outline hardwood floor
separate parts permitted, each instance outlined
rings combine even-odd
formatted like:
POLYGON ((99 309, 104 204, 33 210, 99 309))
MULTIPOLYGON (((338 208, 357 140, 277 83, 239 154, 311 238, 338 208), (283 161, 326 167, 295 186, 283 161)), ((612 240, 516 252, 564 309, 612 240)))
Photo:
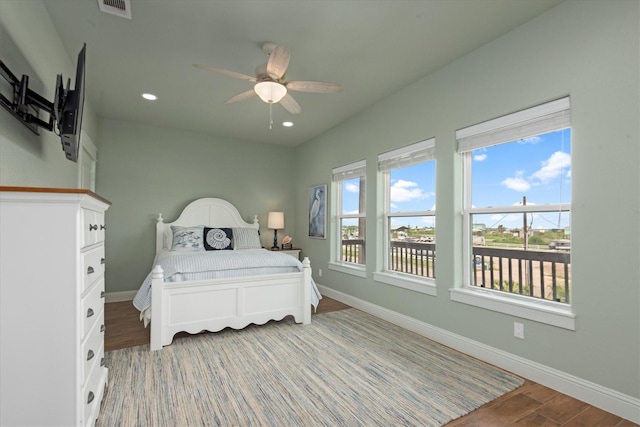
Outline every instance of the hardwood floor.
MULTIPOLYGON (((639 425, 533 382, 526 380, 523 386, 485 405, 463 417, 448 423, 446 427, 491 427, 512 426, 549 427, 554 426, 575 427, 579 426, 596 427, 640 427, 639 425)), ((139 314, 130 301, 107 303, 105 309, 105 351, 147 344, 150 342, 150 332, 139 319, 139 314)), ((349 308, 349 306, 326 296, 321 300, 315 315, 349 308)))
MULTIPOLYGON (((125 301, 121 302, 114 302, 105 304, 105 351, 108 351, 146 344, 150 344, 150 328, 144 328, 143 322, 139 318, 140 312, 133 306, 131 301, 125 301)), ((351 307, 338 301, 327 297, 323 297, 318 306, 316 311, 313 315, 350 308, 351 307)))

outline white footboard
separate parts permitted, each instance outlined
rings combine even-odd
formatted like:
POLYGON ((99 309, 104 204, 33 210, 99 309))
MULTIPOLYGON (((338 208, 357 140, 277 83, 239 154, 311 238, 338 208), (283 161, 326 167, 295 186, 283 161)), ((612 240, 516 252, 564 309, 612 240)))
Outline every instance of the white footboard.
POLYGON ((291 314, 297 323, 309 324, 311 320, 311 268, 309 259, 305 257, 302 272, 201 281, 179 282, 165 282, 161 266, 155 266, 152 272, 151 333, 151 350, 158 350, 171 343, 175 334, 182 331, 197 333, 205 330, 215 332, 228 327, 240 329, 252 324, 263 324, 271 320, 279 320, 291 314))

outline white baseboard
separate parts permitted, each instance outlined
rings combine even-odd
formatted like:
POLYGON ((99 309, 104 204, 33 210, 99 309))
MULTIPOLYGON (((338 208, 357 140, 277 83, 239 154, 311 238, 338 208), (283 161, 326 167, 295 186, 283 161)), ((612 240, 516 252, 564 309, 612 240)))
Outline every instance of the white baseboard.
POLYGON ((640 423, 640 399, 627 395, 589 381, 504 351, 489 346, 415 319, 321 285, 317 284, 319 289, 322 294, 426 337, 447 346, 545 386, 636 423, 640 423))
POLYGON ((105 302, 108 303, 113 302, 132 301, 138 291, 122 291, 120 292, 111 292, 105 294, 105 302))

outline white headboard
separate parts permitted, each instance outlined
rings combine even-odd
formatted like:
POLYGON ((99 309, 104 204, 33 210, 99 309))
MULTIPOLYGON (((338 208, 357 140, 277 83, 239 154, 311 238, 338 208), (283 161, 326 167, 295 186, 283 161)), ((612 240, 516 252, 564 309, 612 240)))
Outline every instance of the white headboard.
POLYGON ((190 226, 204 225, 206 226, 230 228, 235 227, 249 227, 259 230, 259 225, 257 215, 254 215, 253 223, 248 223, 243 220, 238 211, 232 204, 222 199, 214 198, 203 198, 194 201, 187 205, 177 219, 171 223, 165 223, 161 213, 158 215, 156 227, 156 254, 162 251, 165 246, 164 243, 165 230, 171 231, 171 225, 190 226))

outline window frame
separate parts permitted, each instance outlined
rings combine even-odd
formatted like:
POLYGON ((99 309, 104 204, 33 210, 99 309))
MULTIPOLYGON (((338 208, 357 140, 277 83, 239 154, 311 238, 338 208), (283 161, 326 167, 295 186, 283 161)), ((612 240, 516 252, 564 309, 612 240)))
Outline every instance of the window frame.
POLYGON ((450 298, 454 301, 571 330, 576 330, 576 322, 571 303, 560 303, 503 291, 477 287, 472 284, 473 243, 472 239, 473 227, 473 215, 499 213, 557 212, 560 210, 571 214, 571 203, 558 203, 542 205, 484 207, 478 208, 472 207, 472 154, 474 150, 489 147, 570 127, 570 98, 567 97, 484 122, 457 131, 458 153, 463 163, 463 192, 462 227, 463 281, 462 286, 450 289, 450 298))
POLYGON ((366 225, 366 160, 361 160, 332 169, 332 211, 331 219, 332 229, 330 235, 333 241, 330 245, 330 261, 328 264, 328 269, 364 278, 366 277, 366 251, 367 241, 366 236, 362 236, 364 241, 365 253, 365 257, 362 264, 348 262, 342 260, 342 228, 341 224, 343 219, 353 219, 364 220, 366 225), (363 197, 363 202, 362 211, 356 214, 343 214, 343 181, 360 177, 359 196, 363 197))
POLYGON ((417 276, 409 273, 395 271, 390 269, 391 232, 390 227, 391 218, 398 217, 436 216, 435 210, 396 212, 391 212, 391 171, 428 162, 433 161, 435 166, 435 138, 430 138, 425 140, 383 153, 378 155, 378 170, 380 187, 378 193, 382 197, 383 203, 380 215, 381 219, 379 230, 382 236, 382 262, 379 271, 374 272, 373 277, 375 281, 403 288, 433 296, 437 296, 436 279, 434 278, 417 276))

